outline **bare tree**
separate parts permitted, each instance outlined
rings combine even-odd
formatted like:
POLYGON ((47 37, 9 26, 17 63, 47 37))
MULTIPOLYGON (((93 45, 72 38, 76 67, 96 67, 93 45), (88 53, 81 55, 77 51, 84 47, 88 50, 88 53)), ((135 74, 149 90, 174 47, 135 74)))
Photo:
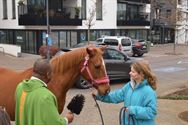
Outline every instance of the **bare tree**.
POLYGON ((90 41, 90 31, 91 27, 95 24, 95 20, 93 19, 95 19, 96 11, 96 3, 94 1, 94 0, 91 1, 94 3, 95 3, 92 7, 91 5, 91 9, 90 7, 88 11, 88 16, 86 20, 85 24, 87 27, 88 28, 87 30, 88 44, 90 41))
POLYGON ((106 5, 101 5, 101 8, 97 8, 97 0, 92 0, 90 1, 94 4, 91 4, 91 6, 88 11, 87 20, 86 18, 85 25, 87 26, 87 30, 88 44, 90 41, 90 31, 92 26, 95 25, 96 17, 96 13, 98 12, 102 12, 103 17, 105 13, 104 9, 105 7, 104 6, 106 5))

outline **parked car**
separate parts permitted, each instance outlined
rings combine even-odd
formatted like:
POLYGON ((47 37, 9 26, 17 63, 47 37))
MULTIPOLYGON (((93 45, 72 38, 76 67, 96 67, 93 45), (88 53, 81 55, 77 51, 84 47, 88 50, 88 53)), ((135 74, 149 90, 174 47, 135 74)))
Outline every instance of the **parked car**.
MULTIPOLYGON (((129 80, 130 65, 135 61, 135 59, 127 56, 125 52, 119 50, 113 47, 110 47, 110 46, 106 48, 103 55, 104 60, 106 67, 108 77, 109 75, 110 83, 125 82, 128 80, 129 80)), ((86 89, 90 87, 91 85, 85 80, 81 77, 76 81, 75 85, 77 88, 86 89)), ((87 43, 86 45, 88 45, 87 43)), ((74 47, 73 49, 75 49, 74 47)))
POLYGON ((71 47, 73 48, 77 48, 86 46, 91 44, 92 45, 98 46, 102 45, 106 45, 105 44, 100 42, 95 41, 92 41, 88 42, 82 42, 77 44, 71 47))
POLYGON ((131 38, 123 36, 104 36, 103 38, 99 38, 95 41, 100 42, 105 43, 105 44, 120 50, 124 51, 128 54, 130 54, 132 51, 132 42, 131 38))
POLYGON ((147 45, 146 40, 142 40, 132 39, 133 44, 132 45, 132 56, 136 56, 136 55, 140 57, 141 56, 143 56, 143 54, 148 52, 147 47, 147 45))

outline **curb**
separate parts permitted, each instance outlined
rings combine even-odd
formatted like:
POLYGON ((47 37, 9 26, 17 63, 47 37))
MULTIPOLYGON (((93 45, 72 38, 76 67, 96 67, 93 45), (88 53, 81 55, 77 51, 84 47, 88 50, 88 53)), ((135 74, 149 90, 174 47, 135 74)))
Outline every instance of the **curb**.
POLYGON ((160 97, 167 96, 167 95, 180 91, 186 89, 184 88, 188 88, 188 83, 184 83, 186 84, 182 86, 174 89, 169 90, 157 96, 160 97))

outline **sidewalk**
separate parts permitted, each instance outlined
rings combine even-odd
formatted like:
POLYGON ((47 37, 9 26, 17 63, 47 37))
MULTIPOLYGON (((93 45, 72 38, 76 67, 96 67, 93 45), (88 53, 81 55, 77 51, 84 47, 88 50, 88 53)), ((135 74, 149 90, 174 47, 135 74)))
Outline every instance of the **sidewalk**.
POLYGON ((0 66, 3 67, 7 67, 11 69, 19 71, 24 70, 28 68, 33 66, 34 61, 38 58, 40 58, 40 56, 39 55, 35 55, 31 54, 22 53, 22 56, 20 57, 16 57, 6 54, 0 53, 0 66))
MULTIPOLYGON (((188 125, 188 123, 185 122, 178 118, 178 114, 184 111, 188 111, 188 100, 172 100, 158 99, 158 110, 157 121, 157 125, 188 125)), ((23 53, 22 56, 23 57, 13 57, 8 55, 0 53, 0 66, 8 67, 12 69, 20 71, 30 67, 32 67, 33 64, 36 59, 41 57, 38 55, 27 54, 23 53)), ((178 58, 184 58, 188 59, 188 46, 186 45, 177 45, 176 48, 176 55, 174 55, 172 54, 173 50, 173 44, 166 44, 164 45, 154 45, 154 46, 150 48, 150 52, 147 54, 146 54, 145 58, 155 57, 168 58, 169 55, 174 56, 178 56, 178 58)), ((170 90, 165 90, 168 91, 170 90)))
MULTIPOLYGON (((158 110, 157 121, 157 125, 188 125, 188 123, 183 121, 178 117, 179 113, 183 112, 184 111, 188 111, 188 100, 174 100, 158 99, 158 110)), ((174 51, 173 44, 166 44, 164 45, 155 45, 153 46, 148 54, 150 55, 148 56, 155 56, 163 58, 169 58, 169 56, 178 56, 178 58, 184 58, 188 59, 188 45, 176 45, 175 52, 175 54, 173 54, 174 51)), ((177 90, 175 89, 173 90, 166 90, 166 93, 169 93, 170 91, 172 92, 177 90)), ((187 64, 188 66, 188 63, 187 64)))

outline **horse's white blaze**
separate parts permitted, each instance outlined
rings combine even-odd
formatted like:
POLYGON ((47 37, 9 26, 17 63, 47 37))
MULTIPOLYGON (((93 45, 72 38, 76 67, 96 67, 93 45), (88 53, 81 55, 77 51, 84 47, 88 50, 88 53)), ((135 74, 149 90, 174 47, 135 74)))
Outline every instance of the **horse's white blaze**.
POLYGON ((103 57, 102 58, 102 64, 104 67, 105 73, 107 77, 106 67, 103 57))

